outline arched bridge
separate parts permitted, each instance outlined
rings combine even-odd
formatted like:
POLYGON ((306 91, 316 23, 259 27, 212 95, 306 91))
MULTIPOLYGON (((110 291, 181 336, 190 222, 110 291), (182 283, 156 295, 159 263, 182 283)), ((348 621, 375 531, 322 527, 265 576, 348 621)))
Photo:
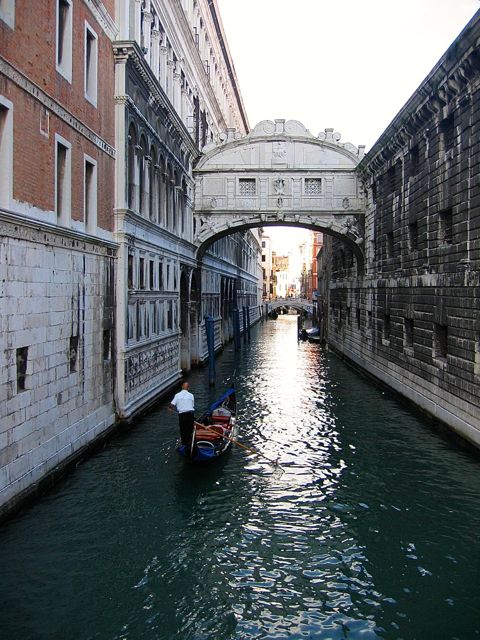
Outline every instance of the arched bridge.
POLYGON ((298 310, 304 310, 311 314, 313 313, 314 309, 312 301, 306 299, 294 298, 277 298, 267 302, 267 306, 268 312, 283 307, 289 307, 294 308, 298 310))
POLYGON ((315 137, 298 121, 275 120, 261 122, 244 138, 229 129, 220 145, 207 145, 195 169, 194 235, 200 258, 214 239, 252 227, 281 226, 297 226, 324 232, 340 238, 350 245, 357 258, 363 262, 364 214, 365 210, 364 193, 356 168, 364 153, 364 148, 340 142, 340 135, 332 129, 327 129, 315 137))

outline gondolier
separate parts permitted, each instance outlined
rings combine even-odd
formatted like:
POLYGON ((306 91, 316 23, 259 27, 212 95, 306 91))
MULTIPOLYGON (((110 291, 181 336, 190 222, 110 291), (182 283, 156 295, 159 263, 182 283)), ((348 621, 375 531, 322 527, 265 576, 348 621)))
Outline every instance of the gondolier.
POLYGON ((189 383, 185 381, 182 385, 182 390, 175 395, 169 407, 171 410, 175 410, 178 414, 179 421, 180 435, 182 444, 191 447, 193 438, 194 424, 194 416, 195 402, 193 394, 189 390, 189 383))
POLYGON ((194 462, 209 462, 223 455, 230 447, 236 434, 236 402, 235 391, 233 387, 226 390, 194 423, 195 428, 192 441, 177 447, 180 455, 194 462))

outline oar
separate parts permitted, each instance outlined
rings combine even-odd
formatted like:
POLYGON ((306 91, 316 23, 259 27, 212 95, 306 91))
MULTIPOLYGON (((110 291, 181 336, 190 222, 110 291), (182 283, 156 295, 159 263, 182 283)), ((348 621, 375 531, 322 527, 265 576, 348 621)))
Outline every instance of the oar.
POLYGON ((193 453, 195 441, 195 431, 196 427, 195 426, 195 421, 193 426, 192 433, 192 437, 190 449, 190 459, 194 458, 193 457, 193 453))
MULTIPOLYGON (((235 439, 223 434, 222 437, 237 445, 258 456, 262 457, 274 465, 279 467, 283 470, 282 466, 278 463, 278 459, 274 460, 266 456, 257 450, 246 445, 242 443, 235 439)), ((200 423, 195 423, 195 426, 200 426, 209 429, 212 425, 204 425, 200 423)))

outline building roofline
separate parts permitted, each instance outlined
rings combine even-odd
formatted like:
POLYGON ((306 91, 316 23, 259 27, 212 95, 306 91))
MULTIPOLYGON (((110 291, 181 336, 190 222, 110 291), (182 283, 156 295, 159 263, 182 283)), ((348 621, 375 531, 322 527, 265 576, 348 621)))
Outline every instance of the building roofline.
POLYGON ((429 73, 395 116, 360 162, 357 168, 361 170, 367 167, 374 159, 390 142, 419 109, 423 108, 425 104, 431 100, 432 94, 436 94, 462 60, 476 50, 480 37, 480 10, 478 10, 455 39, 429 73))
POLYGON ((236 98, 242 120, 247 134, 249 133, 250 129, 248 119, 238 85, 238 81, 232 59, 225 36, 222 22, 216 0, 208 0, 208 4, 225 61, 236 98))

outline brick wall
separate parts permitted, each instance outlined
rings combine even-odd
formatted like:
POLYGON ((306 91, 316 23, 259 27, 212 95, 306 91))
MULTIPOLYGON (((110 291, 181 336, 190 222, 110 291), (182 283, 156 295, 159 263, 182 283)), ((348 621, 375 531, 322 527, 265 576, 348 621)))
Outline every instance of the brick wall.
POLYGON ((97 226, 108 231, 113 231, 114 129, 114 64, 111 40, 83 2, 73 4, 72 49, 72 82, 68 82, 56 69, 56 0, 50 0, 33 10, 31 3, 26 0, 15 0, 15 28, 11 29, 0 19, 0 52, 6 61, 4 73, 0 73, 0 95, 13 103, 13 197, 15 201, 29 204, 37 209, 52 213, 54 206, 55 133, 59 134, 72 144, 72 220, 82 221, 84 216, 84 153, 97 161, 98 203, 97 226), (85 21, 98 35, 98 74, 97 107, 85 98, 84 77, 85 21), (63 114, 60 118, 57 109, 63 114))

